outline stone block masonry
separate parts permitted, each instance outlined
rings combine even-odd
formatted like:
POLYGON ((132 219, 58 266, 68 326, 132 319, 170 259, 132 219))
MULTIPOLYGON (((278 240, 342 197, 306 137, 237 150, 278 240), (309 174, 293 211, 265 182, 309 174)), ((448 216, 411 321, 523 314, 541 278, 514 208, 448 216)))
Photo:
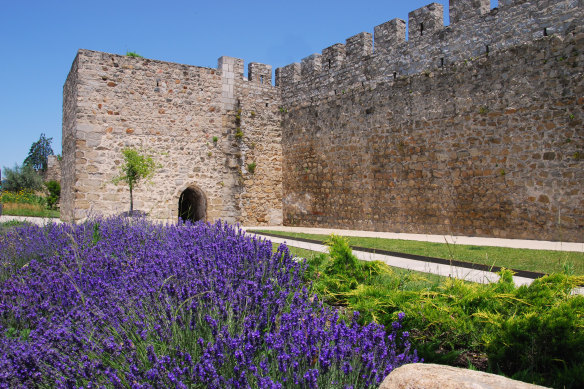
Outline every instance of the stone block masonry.
POLYGON ((584 76, 584 6, 581 0, 499 0, 499 8, 489 9, 489 0, 450 0, 450 26, 444 26, 442 4, 433 3, 411 12, 407 22, 396 18, 346 40, 277 70, 273 87, 271 66, 252 62, 246 79, 243 60, 222 56, 214 69, 80 50, 64 86, 62 186, 62 218, 76 221, 93 213, 118 214, 128 210, 128 190, 111 183, 121 161, 123 147, 137 147, 151 153, 163 166, 151 185, 143 185, 135 192, 136 206, 157 220, 177 220, 179 199, 186 188, 195 188, 206 206, 206 220, 223 219, 250 225, 281 224, 405 232, 584 241, 584 76))
POLYGON ((443 27, 442 4, 433 3, 410 13, 408 26, 397 18, 374 28, 374 38, 362 32, 301 61, 275 71, 287 114, 283 126, 284 174, 284 224, 293 225, 402 232, 584 241, 584 164, 582 159, 584 110, 583 65, 584 61, 583 4, 577 1, 509 1, 490 11, 488 0, 450 1, 451 26, 443 27))
POLYGON ((162 166, 151 183, 144 183, 135 190, 135 208, 148 213, 155 220, 177 221, 179 197, 188 188, 195 188, 204 194, 207 220, 221 219, 249 224, 278 224, 282 222, 281 205, 282 190, 281 177, 281 140, 279 94, 266 77, 267 67, 257 64, 252 68, 252 81, 243 80, 243 61, 223 56, 219 61, 219 70, 89 51, 80 49, 64 88, 63 163, 63 193, 62 216, 63 220, 80 220, 92 214, 118 215, 129 209, 129 190, 121 184, 117 186, 112 183, 122 161, 121 150, 126 147, 136 148, 152 155, 162 166), (250 163, 257 166, 253 174, 246 168, 250 163), (257 68, 259 80, 254 79, 257 68))

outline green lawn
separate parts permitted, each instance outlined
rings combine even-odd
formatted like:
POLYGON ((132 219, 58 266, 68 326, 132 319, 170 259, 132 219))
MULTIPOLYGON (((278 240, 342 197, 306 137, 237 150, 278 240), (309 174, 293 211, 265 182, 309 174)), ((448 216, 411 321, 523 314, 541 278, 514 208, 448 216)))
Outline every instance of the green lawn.
MULTIPOLYGON (((584 275, 584 252, 572 252, 541 250, 519 249, 496 247, 424 242, 417 241, 355 237, 346 237, 352 246, 357 246, 426 256, 447 259, 476 263, 491 266, 498 266, 512 269, 532 271, 544 273, 565 272, 577 275, 584 275)), ((327 235, 308 234, 265 230, 257 230, 257 232, 264 232, 284 236, 318 240, 323 242, 329 239, 327 235)))
POLYGON ((61 213, 57 210, 43 209, 36 209, 17 207, 15 208, 3 209, 2 215, 11 216, 39 217, 48 218, 59 218, 61 213))

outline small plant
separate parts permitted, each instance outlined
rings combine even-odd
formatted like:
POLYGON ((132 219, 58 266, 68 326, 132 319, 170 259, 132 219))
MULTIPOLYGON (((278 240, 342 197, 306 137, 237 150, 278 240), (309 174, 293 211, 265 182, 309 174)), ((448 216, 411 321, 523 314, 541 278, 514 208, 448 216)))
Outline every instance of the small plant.
POLYGON ((575 119, 575 115, 573 114, 569 114, 569 118, 571 121, 575 119))
POLYGON ((122 150, 124 162, 120 167, 120 174, 111 181, 116 185, 120 182, 124 182, 128 185, 130 194, 130 206, 129 215, 132 216, 133 212, 133 189, 143 180, 150 180, 154 175, 156 171, 160 166, 150 156, 144 155, 132 148, 126 148, 122 150))
POLYGON ((212 143, 217 143, 218 141, 218 137, 217 136, 213 136, 212 141, 214 142, 212 143))
POLYGON ((244 135, 244 134, 241 128, 239 127, 238 126, 235 133, 235 137, 238 139, 242 139, 244 135))
POLYGON ((506 175, 506 171, 504 169, 500 169, 500 172, 499 172, 502 177, 504 177, 506 175))
POLYGON ((255 161, 248 164, 247 165, 247 169, 249 173, 254 174, 257 165, 255 161))
POLYGON ((139 58, 145 58, 136 52, 132 51, 127 51, 126 54, 126 56, 130 57, 139 58))
POLYGON ((579 160, 584 159, 584 153, 582 153, 578 151, 573 154, 573 157, 575 160, 579 160))
POLYGON ((209 156, 207 157, 211 157, 213 155, 211 151, 209 151, 207 155, 209 156))
POLYGON ((488 114, 490 110, 489 109, 487 106, 481 106, 479 109, 479 114, 484 115, 488 114))
POLYGON ((288 111, 287 109, 281 106, 282 107, 279 107, 280 114, 281 113, 287 113, 288 111))
POLYGON ((61 187, 59 182, 54 180, 52 180, 45 183, 46 188, 49 192, 49 194, 46 200, 47 202, 47 206, 51 209, 56 209, 56 204, 59 202, 61 190, 61 187))
POLYGON ((256 114, 255 111, 251 111, 250 114, 251 117, 255 117, 256 114))

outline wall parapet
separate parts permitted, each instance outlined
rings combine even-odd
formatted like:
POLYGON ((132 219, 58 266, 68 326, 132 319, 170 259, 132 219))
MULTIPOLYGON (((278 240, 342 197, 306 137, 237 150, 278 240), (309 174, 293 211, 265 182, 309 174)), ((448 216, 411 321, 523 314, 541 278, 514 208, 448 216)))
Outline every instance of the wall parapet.
POLYGON ((584 8, 582 1, 568 0, 500 0, 498 8, 490 9, 490 0, 451 0, 449 5, 450 25, 444 27, 443 6, 438 3, 432 3, 409 13, 406 41, 406 22, 400 19, 393 19, 374 28, 374 35, 364 32, 348 38, 344 44, 338 43, 303 59, 301 63, 295 63, 276 69, 276 85, 282 89, 283 99, 293 101, 316 94, 332 94, 368 80, 389 80, 447 66, 457 62, 475 58, 554 34, 562 35, 581 24, 584 17, 584 8))

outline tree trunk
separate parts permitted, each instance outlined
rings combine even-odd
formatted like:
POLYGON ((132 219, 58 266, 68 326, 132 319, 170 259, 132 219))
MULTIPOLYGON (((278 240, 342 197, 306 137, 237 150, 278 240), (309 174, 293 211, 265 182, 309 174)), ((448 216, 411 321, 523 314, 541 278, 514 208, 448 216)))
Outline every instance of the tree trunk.
POLYGON ((129 216, 131 217, 133 214, 133 189, 131 185, 129 186, 130 192, 130 207, 129 216))

